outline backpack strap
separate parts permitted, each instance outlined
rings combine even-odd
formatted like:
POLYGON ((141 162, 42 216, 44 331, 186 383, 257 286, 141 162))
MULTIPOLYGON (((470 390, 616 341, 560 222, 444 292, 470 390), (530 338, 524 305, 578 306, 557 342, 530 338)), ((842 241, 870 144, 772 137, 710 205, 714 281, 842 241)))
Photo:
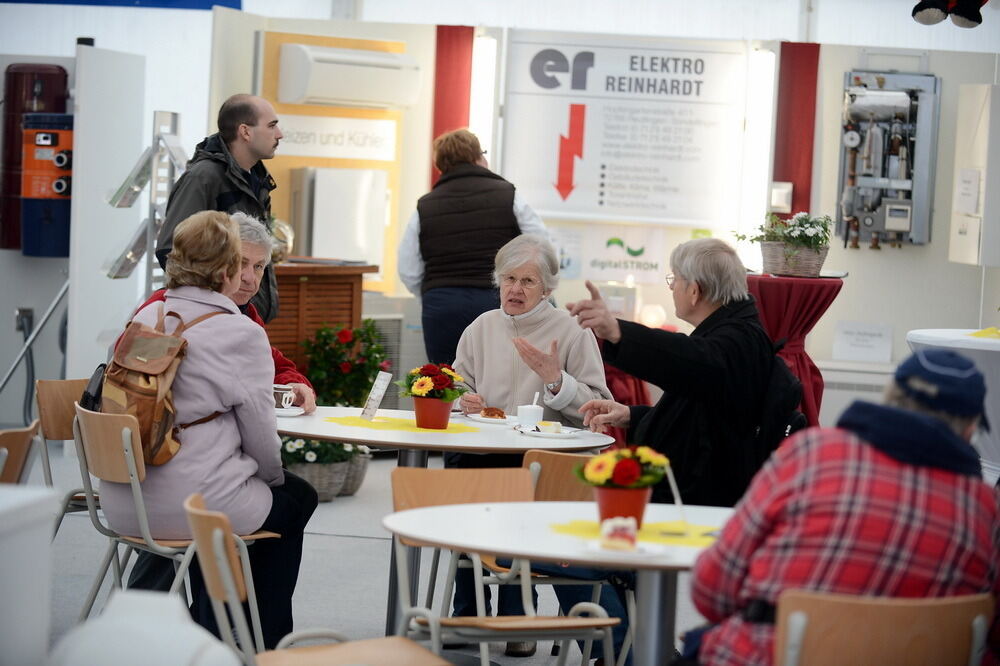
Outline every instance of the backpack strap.
POLYGON ((175 437, 180 434, 181 431, 189 427, 211 421, 220 416, 225 412, 216 411, 209 415, 188 423, 176 425, 173 428, 173 433, 175 437))
POLYGON ((221 311, 215 311, 213 312, 207 313, 200 316, 187 323, 184 322, 176 313, 172 312, 168 313, 168 316, 171 315, 175 316, 179 319, 181 319, 181 324, 173 331, 173 335, 180 335, 185 331, 202 322, 203 321, 215 316, 229 313, 221 311))

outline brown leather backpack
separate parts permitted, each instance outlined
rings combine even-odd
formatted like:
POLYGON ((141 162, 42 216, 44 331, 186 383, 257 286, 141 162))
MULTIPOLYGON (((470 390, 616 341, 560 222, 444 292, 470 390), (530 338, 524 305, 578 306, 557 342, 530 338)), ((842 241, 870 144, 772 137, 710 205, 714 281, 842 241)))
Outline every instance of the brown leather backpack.
POLYGON ((222 413, 218 412, 185 424, 175 425, 175 410, 173 405, 171 387, 178 368, 185 355, 187 342, 182 335, 184 331, 213 316, 227 313, 213 312, 198 317, 187 324, 173 310, 164 314, 161 303, 155 327, 151 327, 131 320, 118 342, 112 359, 105 370, 101 396, 101 412, 133 415, 138 419, 144 462, 148 465, 162 465, 174 457, 180 448, 179 434, 185 428, 212 420, 222 413), (164 322, 166 317, 177 318, 181 323, 170 333, 165 333, 164 322))

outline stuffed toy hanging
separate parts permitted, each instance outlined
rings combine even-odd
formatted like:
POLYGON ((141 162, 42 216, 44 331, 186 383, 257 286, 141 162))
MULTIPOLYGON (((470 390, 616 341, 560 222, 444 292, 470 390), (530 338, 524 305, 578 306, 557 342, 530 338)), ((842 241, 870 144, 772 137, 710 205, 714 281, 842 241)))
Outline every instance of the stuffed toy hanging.
POLYGON ((933 25, 942 21, 949 15, 956 26, 966 28, 973 28, 983 23, 980 8, 986 4, 988 0, 920 0, 912 10, 912 16, 918 22, 925 25, 933 25))

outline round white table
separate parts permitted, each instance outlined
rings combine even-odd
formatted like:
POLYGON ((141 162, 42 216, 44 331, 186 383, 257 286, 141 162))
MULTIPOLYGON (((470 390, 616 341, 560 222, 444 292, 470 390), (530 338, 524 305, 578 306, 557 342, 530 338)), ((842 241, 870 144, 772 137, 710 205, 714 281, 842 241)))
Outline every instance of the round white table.
POLYGON ((991 427, 990 431, 981 430, 973 439, 973 444, 980 454, 983 465, 984 478, 991 484, 995 483, 1000 473, 1000 339, 973 337, 967 335, 975 329, 920 329, 907 332, 906 339, 912 350, 928 348, 940 348, 949 349, 966 356, 973 361, 984 375, 987 389, 986 400, 986 415, 991 427))
MULTIPOLYGON (((567 438, 534 437, 522 434, 509 425, 485 423, 469 419, 457 413, 452 413, 451 422, 476 428, 476 432, 455 433, 430 430, 411 431, 397 430, 378 430, 366 427, 350 426, 328 421, 329 417, 359 416, 362 408, 348 407, 318 407, 313 414, 294 417, 277 417, 277 429, 280 434, 307 438, 324 439, 363 444, 373 447, 423 452, 424 462, 409 461, 405 466, 426 466, 426 451, 439 451, 474 453, 522 453, 531 449, 539 449, 570 452, 602 448, 614 442, 613 437, 582 430, 578 436, 567 438)), ((413 411, 380 409, 375 416, 414 419, 413 411)), ((404 465, 402 456, 399 464, 404 465)))
MULTIPOLYGON (((383 519, 383 526, 394 535, 445 548, 554 562, 563 562, 612 569, 638 570, 636 592, 638 604, 636 623, 635 663, 640 666, 665 663, 674 650, 677 573, 691 568, 702 549, 698 547, 640 542, 639 548, 633 552, 600 549, 596 543, 576 536, 554 532, 552 525, 578 520, 598 520, 596 504, 592 502, 533 502, 527 503, 466 504, 430 507, 393 513, 383 519)), ((692 524, 720 528, 732 514, 732 508, 685 506, 686 519, 692 524)), ((649 504, 643 523, 679 520, 678 508, 671 504, 649 504)))
MULTIPOLYGON (((614 442, 611 436, 582 430, 577 436, 566 438, 532 437, 514 430, 513 425, 484 423, 469 419, 457 413, 451 415, 452 422, 474 427, 477 431, 458 433, 429 430, 385 430, 346 425, 326 420, 331 417, 360 416, 361 408, 320 406, 313 414, 277 418, 278 434, 307 438, 332 440, 361 444, 376 448, 400 449, 397 466, 427 467, 428 451, 475 453, 523 453, 532 449, 571 452, 602 448, 614 442)), ((392 635, 401 616, 397 601, 397 584, 395 574, 395 547, 390 554, 389 585, 386 616, 386 635, 392 635)), ((408 566, 412 587, 411 598, 417 598, 416 588, 419 578, 419 550, 410 548, 408 555, 408 566)), ((414 420, 413 411, 381 409, 376 412, 376 419, 381 416, 414 420)))

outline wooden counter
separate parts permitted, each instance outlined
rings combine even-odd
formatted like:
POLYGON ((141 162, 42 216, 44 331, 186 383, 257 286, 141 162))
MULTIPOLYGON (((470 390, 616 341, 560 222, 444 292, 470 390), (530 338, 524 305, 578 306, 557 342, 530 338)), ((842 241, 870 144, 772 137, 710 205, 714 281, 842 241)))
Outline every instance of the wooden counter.
POLYGON ((309 263, 295 263, 292 257, 292 262, 277 264, 275 268, 279 297, 279 316, 266 325, 270 343, 304 370, 306 363, 301 341, 313 337, 315 330, 325 325, 357 327, 360 323, 362 308, 362 274, 378 272, 378 267, 373 265, 333 265, 309 263))

